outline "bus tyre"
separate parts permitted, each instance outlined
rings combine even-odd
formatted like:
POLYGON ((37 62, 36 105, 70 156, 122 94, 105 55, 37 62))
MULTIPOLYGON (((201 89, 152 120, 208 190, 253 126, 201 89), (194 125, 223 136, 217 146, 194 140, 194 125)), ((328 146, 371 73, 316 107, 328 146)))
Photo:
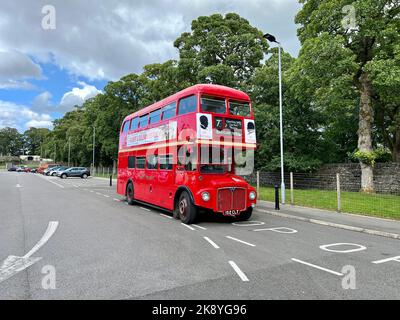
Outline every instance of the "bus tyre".
POLYGON ((133 205, 134 203, 134 189, 132 183, 128 183, 128 185, 126 191, 126 200, 129 205, 133 205))
POLYGON ((195 205, 193 203, 188 193, 189 192, 183 191, 180 196, 177 205, 176 211, 178 211, 179 217, 183 223, 188 224, 190 224, 194 222, 197 216, 197 209, 195 205))
POLYGON ((253 208, 251 207, 249 207, 246 211, 242 212, 238 218, 241 221, 245 221, 249 220, 252 214, 253 208))

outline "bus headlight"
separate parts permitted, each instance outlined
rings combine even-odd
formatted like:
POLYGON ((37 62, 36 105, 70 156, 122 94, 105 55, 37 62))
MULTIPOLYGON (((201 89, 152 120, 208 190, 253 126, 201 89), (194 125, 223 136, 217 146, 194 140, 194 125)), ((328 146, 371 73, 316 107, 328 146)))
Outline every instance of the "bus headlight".
POLYGON ((209 201, 210 199, 210 194, 208 192, 204 192, 201 194, 203 201, 209 201))
POLYGON ((252 190, 249 194, 250 201, 251 200, 255 200, 256 198, 256 193, 253 191, 252 190))

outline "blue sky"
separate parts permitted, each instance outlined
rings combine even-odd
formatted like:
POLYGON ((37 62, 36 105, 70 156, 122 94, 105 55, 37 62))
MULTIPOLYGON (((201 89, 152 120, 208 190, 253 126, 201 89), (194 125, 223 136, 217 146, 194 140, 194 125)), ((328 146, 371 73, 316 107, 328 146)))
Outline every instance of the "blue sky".
POLYGON ((102 91, 107 82, 117 80, 122 76, 133 72, 140 73, 144 65, 178 58, 178 54, 172 43, 182 32, 190 31, 191 21, 201 15, 208 15, 218 13, 236 12, 260 29, 273 34, 280 40, 287 51, 296 57, 299 48, 294 17, 300 6, 296 0, 249 0, 243 1, 221 0, 217 1, 211 0, 87 0, 51 1, 51 8, 47 7, 49 0, 2 0, 2 7, 0 11, 0 128, 8 126, 16 127, 21 133, 31 126, 51 128, 53 120, 102 91))

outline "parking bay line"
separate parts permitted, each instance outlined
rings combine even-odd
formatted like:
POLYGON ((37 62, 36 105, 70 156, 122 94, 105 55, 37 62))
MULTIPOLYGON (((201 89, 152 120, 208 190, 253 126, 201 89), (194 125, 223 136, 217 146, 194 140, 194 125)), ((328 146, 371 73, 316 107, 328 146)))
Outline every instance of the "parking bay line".
POLYGON ((174 218, 172 217, 161 213, 160 216, 170 219, 174 218))
POLYGON ((234 261, 229 261, 229 263, 235 271, 238 274, 242 281, 249 281, 249 279, 247 277, 236 264, 234 261))
POLYGON ((339 276, 343 276, 343 274, 329 269, 312 264, 295 258, 291 258, 292 261, 300 263, 317 269, 328 272, 329 273, 339 276))
POLYGON ((191 224, 194 226, 198 228, 204 230, 208 230, 204 227, 200 226, 196 224, 191 224))
POLYGON ((192 227, 186 224, 182 223, 180 224, 182 225, 193 231, 194 231, 196 230, 192 227))
POLYGON ((225 237, 235 241, 245 244, 249 246, 255 247, 255 245, 244 241, 230 236, 227 236, 225 237))
POLYGON ((203 237, 206 241, 210 243, 215 249, 219 249, 220 247, 213 241, 209 238, 207 237, 203 237))

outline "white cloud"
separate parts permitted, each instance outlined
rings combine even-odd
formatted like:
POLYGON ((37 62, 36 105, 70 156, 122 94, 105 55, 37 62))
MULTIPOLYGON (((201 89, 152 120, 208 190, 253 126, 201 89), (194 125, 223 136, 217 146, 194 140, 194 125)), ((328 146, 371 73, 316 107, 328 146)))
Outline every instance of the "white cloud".
POLYGON ((62 98, 59 106, 62 111, 67 111, 71 110, 75 105, 80 106, 88 99, 92 98, 101 92, 101 90, 98 90, 95 86, 87 84, 84 82, 77 82, 82 88, 75 87, 70 91, 65 93, 62 98))
POLYGON ((23 105, 19 105, 12 102, 0 100, 0 128, 7 127, 13 127, 17 128, 20 132, 24 131, 30 127, 30 126, 46 128, 52 128, 52 117, 48 114, 35 112, 23 105))
POLYGON ((38 79, 42 77, 42 71, 39 65, 35 63, 26 55, 17 51, 0 51, 0 89, 8 89, 12 88, 23 89, 30 89, 34 87, 25 80, 34 78, 38 79))
POLYGON ((74 75, 85 76, 90 79, 102 79, 115 80, 128 73, 140 72, 145 64, 164 61, 178 56, 177 50, 173 46, 173 41, 183 32, 190 31, 191 21, 201 15, 208 15, 218 12, 222 14, 229 12, 235 12, 249 20, 251 24, 266 32, 274 34, 288 51, 296 55, 299 48, 294 21, 294 16, 301 5, 295 0, 274 0, 270 1, 260 0, 235 1, 229 0, 167 0, 163 1, 149 0, 109 0, 105 1, 91 0, 71 0, 67 1, 53 0, 52 4, 56 10, 56 30, 45 30, 41 28, 42 15, 41 10, 44 5, 48 4, 48 0, 2 0, 2 9, 0 13, 0 50, 17 50, 33 56, 38 62, 52 62, 74 75))

